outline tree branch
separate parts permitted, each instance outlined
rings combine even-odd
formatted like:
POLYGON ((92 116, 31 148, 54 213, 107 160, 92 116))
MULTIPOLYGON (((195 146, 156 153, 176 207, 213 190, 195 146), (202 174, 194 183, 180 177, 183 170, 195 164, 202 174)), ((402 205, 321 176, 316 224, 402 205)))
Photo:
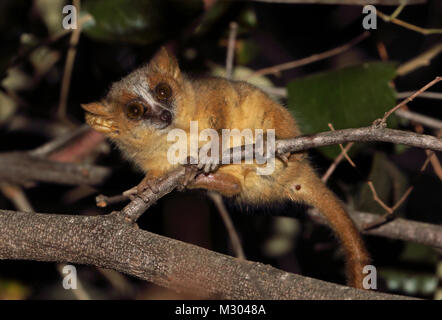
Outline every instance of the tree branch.
MULTIPOLYGON (((398 218, 376 228, 367 230, 363 230, 362 226, 370 224, 379 219, 379 215, 352 211, 348 212, 358 226, 362 233, 372 235, 381 236, 393 239, 398 239, 406 241, 410 241, 438 248, 442 248, 442 226, 441 226, 398 218)), ((126 222, 131 223, 135 222, 145 211, 159 199, 170 192, 179 185, 185 174, 185 170, 180 168, 156 184, 159 190, 159 193, 154 193, 150 190, 146 190, 141 197, 137 197, 128 204, 122 211, 113 213, 115 217, 126 222)), ((321 223, 326 224, 325 220, 319 212, 315 210, 309 210, 309 214, 317 221, 321 223)))
MULTIPOLYGON (((132 224, 146 210, 160 198, 173 190, 181 183, 185 172, 185 168, 180 168, 157 182, 159 193, 154 193, 149 189, 129 203, 122 211, 106 216, 94 217, 30 214, 16 212, 0 211, 0 259, 24 259, 42 261, 68 261, 74 263, 92 264, 130 274, 166 287, 197 292, 208 297, 239 298, 253 299, 257 298, 292 299, 338 299, 342 298, 365 299, 384 299, 392 297, 335 285, 291 274, 257 263, 241 262, 236 259, 136 229, 132 224), (266 288, 266 297, 262 297, 262 291, 258 288, 266 288)), ((409 132, 373 127, 340 130, 276 141, 278 152, 300 151, 319 146, 356 141, 385 141, 404 144, 435 150, 442 150, 442 140, 434 137, 409 132)), ((390 236, 394 238, 421 242, 434 246, 440 246, 442 232, 440 227, 416 222, 412 223, 399 219, 366 233, 390 236)), ((16 172, 10 176, 26 177, 48 181, 48 177, 39 177, 37 173, 57 171, 57 167, 71 164, 55 163, 30 156, 26 153, 12 153, 0 155, 0 173, 11 172, 11 168, 17 167, 16 172)), ((79 174, 78 169, 73 175, 66 179, 66 184, 76 180, 79 174)), ((377 219, 377 215, 359 215, 361 220, 377 219)), ((58 172, 63 172, 65 177, 69 175, 64 168, 58 172)), ((242 150, 244 156, 248 148, 242 150)), ((89 171, 94 174, 96 169, 89 171)))
POLYGON ((442 139, 435 138, 434 136, 419 134, 407 131, 384 128, 378 128, 373 126, 354 129, 346 129, 324 132, 311 135, 297 137, 295 138, 276 141, 276 149, 282 153, 289 152, 295 152, 317 147, 350 142, 372 142, 376 141, 383 142, 387 142, 407 145, 415 147, 437 151, 442 151, 442 139))
MULTIPOLYGON (((442 248, 442 226, 399 218, 393 220, 372 229, 363 230, 364 226, 375 222, 379 220, 380 215, 376 214, 366 213, 349 210, 349 214, 358 227, 361 233, 371 235, 380 236, 392 239, 414 242, 438 248, 442 248)), ((317 210, 313 209, 308 211, 309 215, 313 217, 317 221, 326 225, 326 221, 317 210)))
MULTIPOLYGON (((372 141, 379 141, 397 143, 438 151, 442 151, 442 139, 431 136, 405 131, 372 126, 363 128, 338 130, 325 132, 276 141, 276 153, 283 154, 289 152, 298 152, 317 147, 341 143, 361 141, 367 142, 372 141)), ((124 220, 130 223, 134 222, 154 203, 159 199, 176 188, 182 181, 185 172, 185 168, 179 168, 167 176, 157 181, 156 185, 159 191, 158 193, 154 193, 148 188, 143 194, 134 198, 118 215, 124 220)), ((254 156, 254 148, 249 148, 243 146, 230 149, 230 162, 232 164, 235 152, 240 152, 242 159, 247 158, 252 159, 254 156)))
POLYGON ((71 185, 87 184, 92 185, 103 183, 110 174, 111 170, 105 167, 86 164, 67 163, 63 163, 32 156, 25 152, 9 152, 7 153, 0 153, 0 179, 11 182, 20 183, 38 181, 52 183, 71 185))
POLYGON ((404 299, 404 297, 350 288, 285 272, 264 264, 242 260, 135 228, 131 225, 122 223, 112 215, 102 216, 73 216, 49 214, 37 214, 0 210, 0 259, 19 259, 39 261, 52 261, 88 264, 119 271, 154 283, 158 285, 181 291, 192 292, 207 298, 246 299, 258 299, 262 298, 279 299, 404 299), (258 287, 266 288, 264 298, 258 287))

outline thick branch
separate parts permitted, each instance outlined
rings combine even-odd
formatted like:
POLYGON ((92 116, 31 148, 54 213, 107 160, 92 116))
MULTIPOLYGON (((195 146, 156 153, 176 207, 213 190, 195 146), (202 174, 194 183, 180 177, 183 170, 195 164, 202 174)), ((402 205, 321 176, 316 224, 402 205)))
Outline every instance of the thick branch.
MULTIPOLYGON (((362 233, 371 235, 382 236, 388 238, 414 242, 438 248, 442 248, 442 226, 398 218, 385 224, 373 229, 367 230, 360 229, 362 233)), ((154 193, 150 190, 146 190, 143 194, 144 199, 137 197, 126 206, 121 212, 115 213, 115 216, 130 222, 136 221, 147 209, 163 196, 169 193, 180 184, 185 173, 183 169, 178 169, 166 178, 158 182, 157 186, 160 192, 154 193)), ((359 227, 372 223, 379 219, 379 215, 352 211, 348 211, 351 217, 359 227)), ((326 223, 325 219, 322 216, 317 210, 309 210, 309 214, 319 222, 326 223)))
POLYGON ((93 185, 102 183, 109 176, 111 172, 109 168, 85 164, 67 163, 56 162, 37 157, 32 156, 25 152, 0 153, 0 180, 4 180, 19 183, 37 181, 70 185, 87 184, 93 185))
MULTIPOLYGON (((379 236, 394 239, 419 243, 437 248, 442 248, 442 226, 399 218, 393 220, 374 228, 367 230, 363 230, 363 226, 373 223, 379 220, 380 215, 353 211, 349 211, 350 215, 363 234, 379 236)), ((317 210, 309 210, 309 214, 320 222, 326 224, 326 220, 322 216, 317 210)))
POLYGON ((158 285, 181 291, 191 292, 204 297, 235 299, 402 299, 403 297, 356 289, 333 284, 285 272, 264 264, 241 260, 135 228, 131 225, 122 223, 111 215, 105 216, 72 216, 49 214, 33 214, 0 210, 0 259, 18 259, 42 261, 53 261, 88 264, 119 271, 154 283, 158 285), (264 297, 261 288, 265 288, 264 297))
MULTIPOLYGON (((94 217, 30 214, 0 211, 0 259, 23 259, 45 261, 63 261, 96 265, 133 275, 166 287, 195 292, 208 297, 238 298, 311 299, 336 299, 340 298, 369 299, 382 299, 392 297, 326 283, 321 281, 290 274, 258 263, 245 262, 173 240, 135 229, 132 224, 121 223, 121 218, 130 222, 136 221, 139 216, 156 201, 179 185, 184 175, 184 169, 180 168, 157 183, 160 191, 155 194, 148 190, 128 204, 121 212, 103 217, 94 217), (264 297, 262 288, 266 288, 264 297)), ((299 151, 317 146, 361 140, 399 142, 439 150, 441 141, 433 137, 395 130, 369 127, 371 128, 351 129, 322 133, 311 136, 304 136, 278 142, 284 151, 299 151)), ((427 239, 422 241, 434 246, 440 243, 440 230, 435 226, 428 226, 418 223, 411 225, 405 221, 398 220, 368 232, 374 234, 390 233, 395 238, 414 241, 427 233, 427 239), (427 227, 433 227, 431 234, 426 232, 427 227), (393 223, 402 227, 398 228, 393 223)), ((13 154, 12 158, 19 162, 20 158, 13 154)), ((372 218, 363 215, 361 219, 372 218)))

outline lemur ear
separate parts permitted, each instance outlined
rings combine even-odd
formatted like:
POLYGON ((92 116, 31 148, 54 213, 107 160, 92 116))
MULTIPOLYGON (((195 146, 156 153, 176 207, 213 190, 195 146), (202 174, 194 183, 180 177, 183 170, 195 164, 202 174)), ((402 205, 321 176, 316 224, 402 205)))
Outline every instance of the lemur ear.
POLYGON ((158 72, 167 74, 171 76, 176 79, 180 78, 181 72, 177 60, 174 55, 168 52, 165 47, 161 47, 160 49, 154 56, 149 63, 149 67, 154 70, 158 72))
POLYGON ((108 116, 111 114, 111 110, 104 104, 100 102, 94 102, 86 104, 81 104, 81 107, 86 111, 94 115, 99 116, 108 116))

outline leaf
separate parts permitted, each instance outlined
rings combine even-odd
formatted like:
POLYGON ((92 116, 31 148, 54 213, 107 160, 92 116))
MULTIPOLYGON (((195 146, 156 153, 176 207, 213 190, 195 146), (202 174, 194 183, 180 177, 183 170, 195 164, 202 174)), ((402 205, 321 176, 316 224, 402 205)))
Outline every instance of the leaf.
POLYGON ((83 30, 89 36, 95 39, 110 42, 125 42, 144 45, 163 40, 168 36, 171 35, 181 29, 202 11, 203 5, 201 0, 189 0, 185 1, 173 0, 87 0, 82 2, 82 11, 93 16, 94 23, 85 25, 83 30))
MULTIPOLYGON (((382 117, 384 113, 395 105, 395 91, 390 87, 389 83, 395 74, 395 67, 394 63, 376 62, 371 62, 334 71, 326 72, 309 76, 291 81, 288 85, 288 105, 291 110, 300 115, 300 125, 303 132, 307 134, 330 130, 327 123, 332 123, 335 129, 353 128, 370 125, 376 119, 382 117)), ((337 145, 318 149, 332 159, 339 154, 340 150, 337 145)), ((390 126, 394 126, 394 122, 390 121, 390 126)))
POLYGON ((233 3, 229 1, 216 1, 203 15, 199 24, 194 31, 194 36, 202 36, 207 34, 229 9, 233 3))
POLYGON ((60 14, 66 1, 62 0, 37 0, 33 2, 35 2, 35 6, 38 11, 48 30, 50 35, 53 35, 63 30, 62 27, 62 20, 64 15, 60 14))
POLYGON ((430 265, 436 264, 438 260, 438 256, 434 249, 425 245, 410 242, 406 244, 405 250, 402 253, 400 259, 404 262, 426 263, 430 265))
POLYGON ((235 60, 236 64, 241 65, 246 65, 248 64, 258 55, 259 49, 255 42, 248 40, 239 40, 238 42, 237 40, 238 49, 236 52, 236 56, 235 60))
MULTIPOLYGON (((249 78, 255 71, 251 69, 243 66, 238 66, 234 68, 232 78, 235 80, 240 80, 249 78)), ((246 80, 250 83, 258 87, 269 88, 274 88, 273 84, 267 77, 263 76, 253 76, 250 80, 246 80)), ((217 64, 212 64, 211 75, 219 77, 226 77, 226 71, 225 67, 217 64)), ((278 101, 280 100, 280 97, 275 95, 269 94, 269 95, 273 100, 278 101)))
MULTIPOLYGON (((370 174, 369 173, 368 181, 372 181, 378 196, 385 204, 391 207, 399 200, 405 192, 408 186, 407 178, 383 153, 376 153, 374 156, 370 174)), ((359 211, 377 213, 385 213, 385 210, 373 199, 373 195, 367 183, 364 183, 357 197, 355 205, 355 209, 359 211)), ((394 214, 399 214, 404 208, 403 203, 394 214)))

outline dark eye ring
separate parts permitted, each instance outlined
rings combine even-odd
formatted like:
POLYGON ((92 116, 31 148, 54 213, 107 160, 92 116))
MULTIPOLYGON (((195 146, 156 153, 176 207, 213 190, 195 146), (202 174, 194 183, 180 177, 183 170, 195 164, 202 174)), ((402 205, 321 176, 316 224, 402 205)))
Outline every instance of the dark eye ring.
POLYGON ((165 101, 169 99, 171 97, 172 93, 172 89, 168 84, 164 83, 159 83, 154 89, 156 97, 159 101, 165 101))
POLYGON ((144 114, 146 110, 143 104, 137 101, 131 101, 133 102, 129 102, 125 107, 125 113, 128 119, 129 118, 131 120, 139 120, 144 114))

